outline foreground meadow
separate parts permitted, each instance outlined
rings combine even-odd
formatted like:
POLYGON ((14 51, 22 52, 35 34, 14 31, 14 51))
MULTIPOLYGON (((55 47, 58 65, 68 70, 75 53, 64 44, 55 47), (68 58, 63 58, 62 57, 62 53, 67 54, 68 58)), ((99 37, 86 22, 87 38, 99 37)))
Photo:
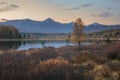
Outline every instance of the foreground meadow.
POLYGON ((120 43, 111 43, 109 44, 98 44, 100 45, 94 44, 89 45, 73 46, 68 46, 59 48, 47 47, 49 48, 39 49, 31 49, 23 51, 21 51, 5 52, 0 54, 0 80, 120 80, 120 43))

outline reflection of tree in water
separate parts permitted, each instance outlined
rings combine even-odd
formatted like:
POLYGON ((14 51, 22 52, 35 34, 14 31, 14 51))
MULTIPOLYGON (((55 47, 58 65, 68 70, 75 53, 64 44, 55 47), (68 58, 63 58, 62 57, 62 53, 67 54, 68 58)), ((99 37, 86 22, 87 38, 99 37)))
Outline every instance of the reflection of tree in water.
POLYGON ((21 44, 21 42, 19 41, 3 41, 1 42, 0 43, 0 51, 3 51, 14 50, 18 49, 21 44))
POLYGON ((40 43, 40 41, 38 40, 34 41, 21 41, 22 45, 31 44, 40 43))
MULTIPOLYGON (((87 40, 83 42, 89 43, 102 44, 106 43, 106 40, 87 40)), ((109 42, 114 42, 114 40, 113 40, 109 42)))
POLYGON ((89 40, 86 42, 93 43, 101 43, 99 44, 104 43, 104 40, 89 40))

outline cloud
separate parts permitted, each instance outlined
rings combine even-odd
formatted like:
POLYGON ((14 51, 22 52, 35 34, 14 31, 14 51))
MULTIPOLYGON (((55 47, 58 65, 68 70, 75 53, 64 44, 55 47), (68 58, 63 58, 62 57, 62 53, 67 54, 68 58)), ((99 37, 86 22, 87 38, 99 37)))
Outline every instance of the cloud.
POLYGON ((8 2, 0 2, 0 5, 8 4, 8 2))
POLYGON ((75 7, 73 8, 68 8, 64 10, 77 10, 81 8, 79 7, 75 7))
POLYGON ((101 13, 97 15, 94 14, 90 16, 97 17, 109 17, 113 16, 113 14, 108 12, 104 12, 102 13, 101 13))
POLYGON ((107 10, 111 10, 113 8, 107 8, 107 10))
POLYGON ((81 8, 90 7, 94 5, 93 3, 89 3, 87 4, 83 4, 83 5, 71 8, 64 9, 67 10, 77 10, 81 8))
POLYGON ((113 16, 113 14, 108 12, 104 12, 98 15, 100 17, 109 17, 113 16))
POLYGON ((82 7, 90 7, 94 5, 93 3, 87 3, 89 4, 84 4, 80 6, 82 7))
POLYGON ((7 2, 0 2, 0 12, 8 11, 15 10, 18 8, 19 8, 19 6, 15 4, 11 4, 7 2))

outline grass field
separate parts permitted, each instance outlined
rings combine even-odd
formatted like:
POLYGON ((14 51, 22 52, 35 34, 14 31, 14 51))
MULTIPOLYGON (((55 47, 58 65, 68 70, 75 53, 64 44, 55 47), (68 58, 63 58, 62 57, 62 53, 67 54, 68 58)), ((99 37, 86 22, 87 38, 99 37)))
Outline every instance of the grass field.
POLYGON ((59 48, 49 47, 42 49, 32 49, 21 51, 17 51, 5 52, 0 54, 0 80, 43 80, 120 80, 120 43, 112 43, 108 44, 96 44, 76 46, 68 46, 59 48))

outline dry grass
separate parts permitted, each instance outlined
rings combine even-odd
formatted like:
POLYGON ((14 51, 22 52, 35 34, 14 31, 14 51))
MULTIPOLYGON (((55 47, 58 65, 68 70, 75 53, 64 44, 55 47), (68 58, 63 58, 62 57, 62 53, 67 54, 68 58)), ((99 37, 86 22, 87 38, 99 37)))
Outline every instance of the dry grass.
POLYGON ((69 46, 59 48, 55 48, 37 49, 31 49, 28 51, 22 51, 8 52, 0 54, 0 80, 120 80, 120 43, 110 43, 112 44, 93 45, 89 45, 73 46, 75 47, 69 46))

